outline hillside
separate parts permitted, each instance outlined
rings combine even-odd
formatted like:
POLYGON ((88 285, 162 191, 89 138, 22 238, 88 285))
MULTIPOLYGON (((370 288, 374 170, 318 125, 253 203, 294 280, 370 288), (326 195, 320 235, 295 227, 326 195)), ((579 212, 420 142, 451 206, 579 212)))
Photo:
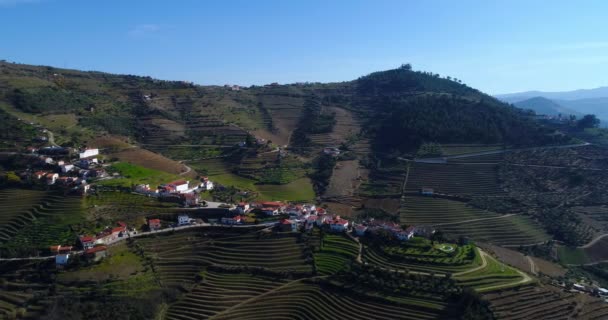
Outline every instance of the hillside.
POLYGON ((556 115, 561 114, 565 116, 574 115, 578 117, 582 117, 584 115, 582 113, 569 109, 558 103, 552 100, 546 98, 540 97, 534 97, 532 98, 516 102, 513 104, 517 107, 526 110, 533 110, 536 114, 543 115, 556 115))

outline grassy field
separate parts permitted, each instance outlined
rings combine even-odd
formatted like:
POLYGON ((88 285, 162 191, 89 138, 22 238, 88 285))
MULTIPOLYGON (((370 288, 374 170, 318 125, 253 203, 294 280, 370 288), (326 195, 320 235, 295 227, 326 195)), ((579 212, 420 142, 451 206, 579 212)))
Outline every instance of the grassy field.
POLYGON ((100 283, 110 280, 129 280, 131 276, 136 276, 138 273, 143 272, 143 268, 141 258, 129 250, 125 243, 108 248, 108 253, 109 257, 91 266, 69 271, 59 274, 58 282, 77 282, 92 281, 100 283))
POLYGON ((491 291, 503 286, 507 287, 511 285, 516 286, 518 281, 519 283, 523 278, 515 269, 502 263, 490 256, 486 255, 485 260, 486 258, 487 263, 485 267, 470 273, 456 276, 455 278, 460 285, 473 288, 477 291, 491 291))
POLYGON ((177 180, 183 179, 182 177, 162 171, 156 170, 125 162, 119 162, 113 164, 109 167, 107 169, 110 174, 115 172, 120 174, 121 178, 100 181, 98 184, 105 186, 113 186, 130 187, 139 184, 150 184, 151 189, 163 183, 168 183, 177 180))

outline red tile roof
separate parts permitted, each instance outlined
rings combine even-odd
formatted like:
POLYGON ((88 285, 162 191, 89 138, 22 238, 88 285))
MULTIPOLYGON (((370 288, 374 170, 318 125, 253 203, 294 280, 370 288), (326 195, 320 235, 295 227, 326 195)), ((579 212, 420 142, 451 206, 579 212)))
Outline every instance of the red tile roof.
POLYGON ((127 225, 125 225, 127 224, 121 221, 118 221, 117 224, 118 225, 121 227, 125 227, 125 229, 127 225))
POLYGON ((107 247, 105 246, 97 246, 86 250, 85 252, 86 254, 90 254, 98 252, 107 250, 107 247))
POLYGON ((81 242, 91 242, 95 241, 95 237, 87 235, 88 236, 81 236, 80 239, 81 242))
POLYGON ((111 232, 114 233, 118 233, 123 232, 125 231, 125 227, 116 227, 112 229, 111 232))
POLYGON ((178 181, 174 181, 167 184, 169 185, 173 185, 175 186, 187 184, 187 181, 183 180, 176 180, 178 181))
POLYGON ((148 222, 150 224, 160 224, 160 219, 149 219, 148 222))
POLYGON ((280 202, 263 202, 261 203, 263 207, 280 207, 284 205, 280 202))

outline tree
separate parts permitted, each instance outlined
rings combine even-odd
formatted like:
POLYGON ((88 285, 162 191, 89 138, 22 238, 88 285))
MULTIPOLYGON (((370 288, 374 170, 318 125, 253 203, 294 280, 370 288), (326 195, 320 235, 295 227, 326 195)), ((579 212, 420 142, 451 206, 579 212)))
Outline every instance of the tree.
POLYGON ((600 122, 600 120, 593 114, 587 114, 581 119, 577 122, 577 127, 580 129, 591 128, 595 128, 599 126, 600 122))

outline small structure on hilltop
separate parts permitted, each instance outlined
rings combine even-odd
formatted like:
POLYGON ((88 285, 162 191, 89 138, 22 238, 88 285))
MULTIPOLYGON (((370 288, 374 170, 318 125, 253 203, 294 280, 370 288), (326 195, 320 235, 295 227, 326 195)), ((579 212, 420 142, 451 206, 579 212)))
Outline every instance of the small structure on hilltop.
POLYGON ((422 187, 420 191, 420 194, 426 196, 433 196, 434 194, 434 189, 432 188, 426 187, 422 187))
POLYGON ((79 153, 79 158, 81 159, 95 156, 99 155, 99 149, 88 149, 88 148, 79 153))
POLYGON ((330 156, 335 157, 339 156, 341 151, 340 150, 339 148, 335 147, 326 147, 323 149, 323 153, 330 156))
POLYGON ((159 230, 161 227, 161 223, 160 219, 149 219, 148 222, 148 226, 151 231, 159 230))

